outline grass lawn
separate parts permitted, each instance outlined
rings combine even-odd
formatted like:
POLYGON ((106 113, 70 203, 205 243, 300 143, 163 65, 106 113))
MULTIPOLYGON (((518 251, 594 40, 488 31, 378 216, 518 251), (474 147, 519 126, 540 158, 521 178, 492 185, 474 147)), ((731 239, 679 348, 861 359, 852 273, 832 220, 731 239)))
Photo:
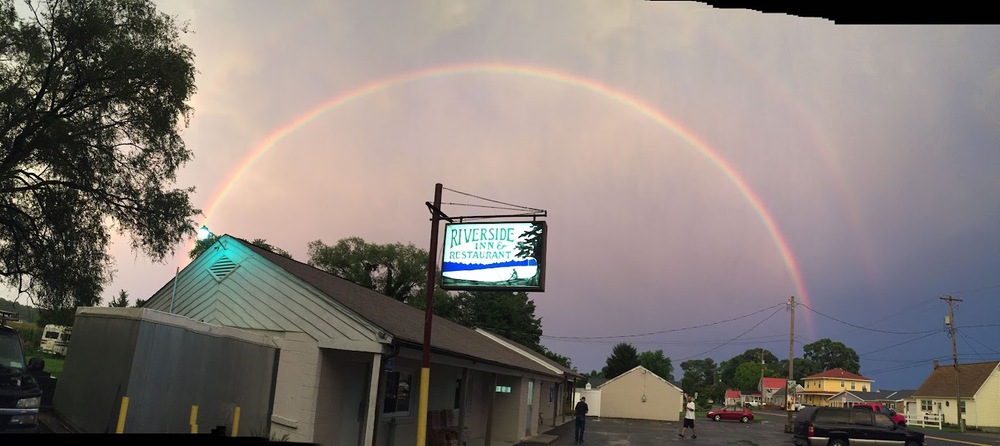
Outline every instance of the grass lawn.
POLYGON ((50 373, 53 377, 58 379, 62 372, 65 359, 64 357, 35 350, 25 352, 25 357, 30 360, 29 358, 38 357, 44 360, 44 370, 50 373))

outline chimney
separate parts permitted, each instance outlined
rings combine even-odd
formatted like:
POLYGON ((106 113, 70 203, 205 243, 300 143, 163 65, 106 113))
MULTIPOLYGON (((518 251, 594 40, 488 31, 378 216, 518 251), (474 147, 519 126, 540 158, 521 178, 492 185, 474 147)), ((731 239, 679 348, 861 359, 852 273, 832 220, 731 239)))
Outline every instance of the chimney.
POLYGON ((933 362, 933 366, 935 370, 939 367, 939 363, 937 359, 934 359, 933 362))

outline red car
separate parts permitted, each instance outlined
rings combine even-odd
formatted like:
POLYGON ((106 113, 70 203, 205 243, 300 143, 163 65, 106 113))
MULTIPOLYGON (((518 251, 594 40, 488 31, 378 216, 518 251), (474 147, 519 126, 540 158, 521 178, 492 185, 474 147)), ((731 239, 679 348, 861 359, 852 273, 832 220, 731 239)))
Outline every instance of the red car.
POLYGON ((729 406, 714 410, 708 412, 707 417, 715 421, 730 420, 739 421, 745 424, 754 419, 754 415, 751 411, 744 407, 734 406, 729 406))

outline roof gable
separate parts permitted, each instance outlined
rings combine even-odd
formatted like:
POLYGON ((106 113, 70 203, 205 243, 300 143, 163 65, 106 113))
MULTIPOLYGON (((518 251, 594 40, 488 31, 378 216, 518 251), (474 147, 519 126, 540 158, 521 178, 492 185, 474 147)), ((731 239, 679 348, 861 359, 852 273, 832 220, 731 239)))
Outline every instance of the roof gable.
POLYGON ((785 388, 786 379, 782 378, 764 377, 762 382, 763 388, 774 389, 785 388))
MULTIPOLYGON (((423 339, 425 312, 407 304, 310 265, 280 255, 261 248, 241 239, 233 238, 272 264, 313 287, 326 296, 351 310, 359 316, 392 335, 396 341, 418 347, 423 346, 423 339)), ((472 329, 435 315, 432 320, 431 349, 456 356, 487 362, 503 367, 517 369, 561 378, 561 375, 472 329)))
POLYGON ((843 380, 866 381, 873 381, 870 379, 862 376, 842 369, 843 368, 834 368, 812 375, 808 376, 802 379, 838 379, 843 380))
POLYGON ((962 383, 956 381, 956 370, 954 366, 937 366, 928 377, 912 395, 914 397, 940 397, 955 398, 959 391, 962 398, 971 398, 975 395, 991 375, 997 372, 1000 361, 991 361, 989 362, 959 364, 957 373, 962 383))
POLYGON ((636 372, 641 370, 654 377, 666 384, 682 393, 684 391, 672 383, 663 378, 649 370, 641 365, 638 365, 632 369, 617 376, 599 385, 598 388, 599 389, 603 388, 625 376, 636 372))

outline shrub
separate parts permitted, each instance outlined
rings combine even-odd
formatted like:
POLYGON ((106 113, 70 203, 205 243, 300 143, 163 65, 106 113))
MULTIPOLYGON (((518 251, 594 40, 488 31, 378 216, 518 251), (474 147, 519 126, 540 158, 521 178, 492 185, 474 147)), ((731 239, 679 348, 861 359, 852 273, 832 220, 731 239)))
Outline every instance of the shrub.
POLYGON ((23 347, 25 351, 33 351, 39 348, 42 335, 42 330, 34 324, 28 323, 23 323, 13 322, 8 324, 17 331, 23 343, 23 347))

